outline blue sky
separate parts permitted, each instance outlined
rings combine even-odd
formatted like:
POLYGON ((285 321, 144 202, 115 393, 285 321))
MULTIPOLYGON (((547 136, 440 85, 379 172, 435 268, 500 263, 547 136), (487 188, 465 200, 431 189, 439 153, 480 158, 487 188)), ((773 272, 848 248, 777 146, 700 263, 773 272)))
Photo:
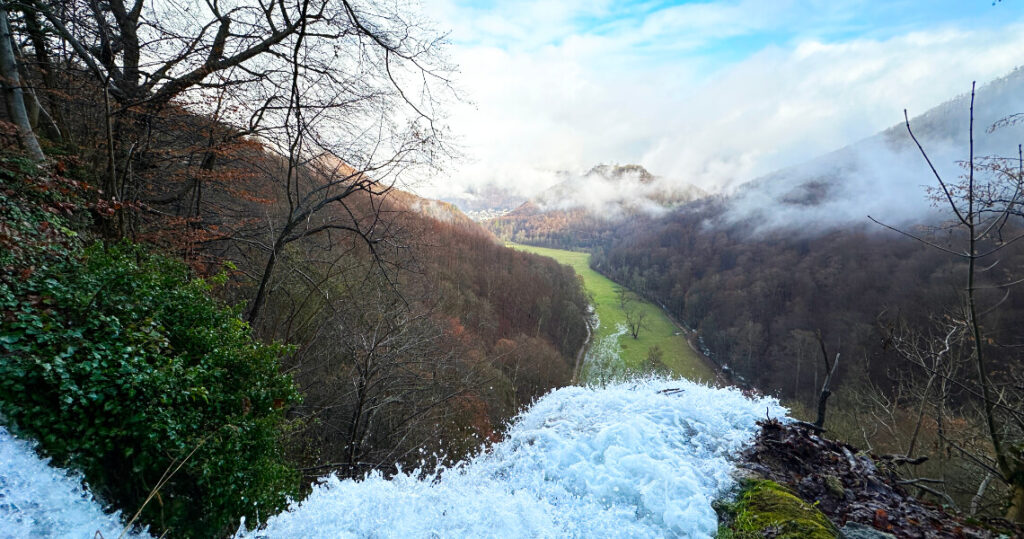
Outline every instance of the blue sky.
MULTIPOLYGON (((841 38, 868 32, 886 32, 895 29, 921 29, 945 23, 996 24, 1015 8, 1012 1, 995 4, 985 0, 949 0, 909 1, 905 0, 837 1, 776 1, 759 2, 772 12, 796 12, 806 20, 829 20, 834 24, 824 30, 822 36, 841 38)), ((561 2, 563 18, 575 31, 601 33, 620 26, 636 26, 649 16, 680 8, 686 9, 727 10, 743 3, 741 2, 681 1, 561 2)), ((456 1, 452 4, 460 10, 474 15, 501 14, 521 10, 525 2, 493 1, 456 1)), ((777 28, 777 34, 797 34, 800 28, 777 28)))
MULTIPOLYGON (((729 36, 726 29, 714 28, 722 37, 709 39, 699 46, 706 51, 720 50, 727 55, 738 57, 772 44, 781 44, 793 39, 815 37, 820 39, 839 40, 860 37, 884 38, 914 30, 923 30, 945 25, 980 27, 1001 25, 1008 17, 1017 18, 1021 15, 1017 0, 995 3, 990 0, 883 0, 787 1, 783 0, 752 2, 677 1, 640 1, 549 2, 562 5, 555 10, 559 33, 540 32, 525 40, 515 32, 493 32, 494 27, 472 28, 454 28, 450 38, 459 45, 488 45, 506 48, 543 44, 556 45, 576 34, 606 35, 639 28, 645 23, 677 13, 680 18, 688 14, 700 14, 692 24, 697 25, 710 19, 724 22, 735 34, 729 36), (739 19, 756 19, 762 13, 770 13, 776 16, 744 21, 739 19), (750 16, 723 20, 749 11, 750 16), (759 4, 760 10, 749 10, 759 4)), ((492 17, 515 22, 518 13, 531 12, 530 2, 486 1, 456 1, 449 3, 462 16, 480 22, 492 17)), ((661 49, 656 42, 649 40, 652 49, 661 49)))
POLYGON ((972 80, 989 81, 1024 63, 1024 0, 1005 0, 993 6, 992 0, 742 0, 703 2, 580 0, 511 0, 507 1, 423 0, 424 14, 450 35, 452 59, 462 68, 458 83, 471 103, 453 107, 451 127, 462 138, 465 157, 425 192, 438 195, 488 183, 530 193, 554 181, 556 171, 586 169, 598 162, 638 162, 658 174, 713 190, 726 190, 740 182, 836 148, 896 123, 903 107, 920 112, 968 89, 972 80))

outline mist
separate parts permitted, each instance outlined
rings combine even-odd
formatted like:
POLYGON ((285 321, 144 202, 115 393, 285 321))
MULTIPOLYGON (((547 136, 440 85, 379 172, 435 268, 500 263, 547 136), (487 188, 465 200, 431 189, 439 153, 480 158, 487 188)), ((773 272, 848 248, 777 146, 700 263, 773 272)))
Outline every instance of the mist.
MULTIPOLYGON (((747 221, 756 233, 788 228, 810 233, 859 224, 870 224, 869 215, 887 224, 903 226, 916 223, 932 223, 950 216, 944 200, 937 204, 930 190, 938 185, 924 158, 912 140, 904 124, 898 124, 876 135, 804 163, 761 177, 739 187, 728 200, 723 220, 727 225, 747 221)), ((1012 123, 993 129, 994 124, 1013 114, 1024 111, 1024 70, 1019 70, 980 88, 976 92, 974 138, 976 163, 986 157, 1017 157, 1017 145, 1024 142, 1024 126, 1012 123)), ((911 127, 944 181, 954 184, 964 172, 969 153, 970 95, 964 94, 910 120, 911 127)), ((980 181, 988 179, 984 171, 975 174, 980 181)))
MULTIPOLYGON (((558 183, 557 170, 581 175, 596 163, 637 163, 658 174, 715 193, 731 193, 741 184, 855 142, 899 121, 904 107, 920 113, 969 88, 971 80, 987 81, 1005 74, 1019 64, 1024 38, 1019 14, 1004 5, 996 9, 978 8, 979 16, 1000 16, 999 24, 976 27, 962 16, 946 24, 918 26, 896 25, 888 13, 882 18, 894 27, 863 35, 829 34, 844 17, 815 9, 813 15, 827 20, 808 20, 808 13, 787 15, 788 37, 759 40, 741 51, 729 50, 726 59, 707 54, 709 49, 730 44, 727 38, 708 37, 706 42, 650 51, 636 42, 667 44, 694 34, 666 23, 689 25, 697 15, 649 14, 648 24, 628 24, 597 34, 587 26, 550 33, 563 38, 519 48, 520 39, 538 39, 537 17, 509 7, 499 20, 509 27, 508 43, 488 32, 481 43, 467 38, 457 49, 453 59, 464 69, 464 88, 471 103, 452 107, 451 127, 460 138, 465 156, 442 174, 423 194, 450 198, 489 185, 529 198, 558 183)), ((462 14, 451 21, 457 33, 462 27, 477 37, 485 26, 474 14, 462 14)), ((723 15, 719 31, 736 32, 735 18, 723 15)), ((737 13, 766 10, 759 4, 745 1, 737 13)), ((756 25, 789 11, 785 8, 772 8, 756 25)), ((873 5, 858 5, 854 12, 883 8, 873 5)))
POLYGON ((593 215, 611 219, 622 218, 631 214, 642 213, 652 216, 660 216, 674 207, 707 196, 706 192, 694 186, 667 178, 656 176, 639 165, 597 165, 585 173, 575 174, 563 172, 561 182, 531 200, 542 211, 582 209, 593 215))

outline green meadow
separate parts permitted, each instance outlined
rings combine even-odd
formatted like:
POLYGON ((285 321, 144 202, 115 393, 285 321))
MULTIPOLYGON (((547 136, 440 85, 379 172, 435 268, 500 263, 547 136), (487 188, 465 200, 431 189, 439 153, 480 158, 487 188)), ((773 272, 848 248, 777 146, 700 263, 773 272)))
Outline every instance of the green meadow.
MULTIPOLYGON (((647 327, 641 331, 636 340, 628 333, 618 337, 620 356, 630 370, 642 370, 648 358, 649 349, 657 345, 663 353, 661 362, 672 373, 694 381, 713 381, 714 374, 710 367, 690 347, 680 330, 657 305, 638 299, 635 304, 646 313, 645 323, 647 327)), ((591 342, 616 333, 617 325, 626 325, 626 316, 620 305, 616 291, 618 285, 589 267, 590 253, 507 243, 509 247, 553 258, 563 264, 569 265, 582 277, 586 291, 590 295, 600 323, 591 342)))

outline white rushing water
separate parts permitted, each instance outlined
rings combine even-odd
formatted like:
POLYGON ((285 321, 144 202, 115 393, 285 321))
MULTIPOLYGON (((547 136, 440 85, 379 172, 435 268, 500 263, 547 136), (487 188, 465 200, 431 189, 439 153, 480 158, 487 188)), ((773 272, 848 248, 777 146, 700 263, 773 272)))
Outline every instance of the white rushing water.
MULTIPOLYGON (((83 485, 80 476, 50 466, 48 459, 40 459, 34 451, 32 443, 14 437, 0 425, 0 538, 92 538, 97 537, 118 538, 124 526, 118 513, 106 514, 83 485)), ((132 537, 148 537, 148 535, 126 534, 132 537)))
POLYGON ((588 350, 582 368, 581 377, 592 385, 604 385, 625 379, 628 374, 628 369, 620 354, 621 350, 619 340, 627 331, 627 327, 623 324, 618 324, 614 333, 596 338, 588 350))
POLYGON ((755 422, 767 415, 778 418, 787 412, 771 399, 749 400, 735 390, 717 389, 679 380, 649 379, 596 387, 569 387, 550 392, 514 421, 504 440, 461 466, 421 480, 416 473, 400 473, 389 480, 375 473, 360 481, 325 478, 304 501, 269 519, 264 530, 239 532, 239 536, 254 538, 327 537, 422 538, 473 537, 513 538, 570 537, 711 537, 718 521, 710 503, 732 485, 730 457, 745 446, 756 431, 755 422))
MULTIPOLYGON (((358 538, 492 538, 709 537, 716 530, 716 517, 710 503, 732 485, 730 457, 748 444, 758 419, 787 413, 774 399, 749 400, 732 389, 717 389, 680 380, 650 379, 615 383, 602 387, 568 387, 548 393, 514 421, 504 440, 460 466, 426 478, 417 473, 400 473, 389 480, 375 473, 359 481, 324 478, 307 499, 270 518, 262 530, 239 530, 239 538, 347 537, 358 538)), ((118 537, 122 526, 119 514, 105 514, 76 475, 52 467, 35 454, 30 443, 15 438, 0 426, 0 538, 17 537, 118 537)))

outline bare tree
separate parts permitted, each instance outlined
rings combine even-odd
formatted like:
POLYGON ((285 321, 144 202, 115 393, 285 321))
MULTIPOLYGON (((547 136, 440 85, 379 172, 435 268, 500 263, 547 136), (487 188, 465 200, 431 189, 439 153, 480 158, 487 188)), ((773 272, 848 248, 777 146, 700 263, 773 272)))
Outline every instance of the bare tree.
POLYGON ((628 329, 631 335, 634 339, 638 339, 641 330, 646 329, 649 327, 647 323, 647 313, 645 309, 634 305, 625 311, 628 329))
MULTIPOLYGON (((74 62, 100 87, 99 103, 107 103, 108 172, 104 178, 103 191, 123 201, 151 192, 150 205, 172 203, 183 197, 197 197, 202 181, 187 182, 181 190, 158 185, 139 185, 138 173, 151 166, 166 144, 154 133, 161 113, 176 107, 203 114, 215 113, 221 122, 236 128, 232 136, 253 136, 290 162, 279 182, 294 191, 295 175, 314 176, 308 169, 344 169, 321 178, 326 184, 358 184, 357 191, 415 163, 423 165, 447 154, 440 104, 451 95, 448 75, 452 69, 442 55, 443 38, 400 6, 348 0, 208 0, 200 4, 182 0, 154 1, 22 0, 27 22, 41 16, 55 33, 55 44, 72 50, 74 62)), ((315 208, 312 199, 289 200, 296 207, 295 218, 309 217, 332 203, 315 208)), ((333 187, 317 191, 313 198, 336 199, 333 187)), ((211 170, 216 159, 203 159, 204 166, 211 170)), ((276 240, 265 247, 274 254, 276 240)), ((147 176, 160 183, 161 175, 147 176)))
POLYGON ((321 440, 320 469, 331 468, 347 475, 355 475, 372 468, 380 469, 420 456, 416 451, 424 448, 436 450, 442 430, 459 412, 458 402, 471 396, 490 380, 469 365, 463 364, 456 351, 446 348, 444 329, 432 320, 429 312, 414 309, 386 286, 369 286, 356 281, 333 302, 333 314, 322 320, 315 333, 297 356, 303 362, 290 366, 307 397, 298 411, 316 421, 305 435, 321 440))
POLYGON ((202 84, 218 72, 245 64, 263 54, 275 52, 275 48, 309 22, 326 20, 329 16, 327 3, 302 0, 287 2, 227 2, 211 0, 199 5, 172 0, 166 2, 77 0, 64 5, 44 0, 26 0, 20 4, 44 17, 62 41, 69 46, 91 75, 123 106, 143 104, 165 104, 185 91, 202 84))
POLYGON ((877 423, 885 429, 899 454, 889 456, 890 461, 901 466, 902 483, 919 489, 921 495, 931 494, 952 506, 969 507, 972 515, 978 513, 983 506, 998 506, 998 489, 989 488, 993 480, 986 441, 983 413, 970 404, 981 400, 981 395, 971 381, 973 343, 964 309, 955 309, 941 316, 933 317, 928 327, 915 327, 898 318, 883 324, 886 345, 912 365, 912 369, 894 369, 890 374, 895 377, 893 387, 887 391, 873 387, 867 396, 875 403, 864 408, 887 411, 883 417, 875 415, 877 423))
POLYGON ((616 287, 616 293, 620 308, 623 312, 626 318, 626 325, 631 336, 637 340, 641 331, 648 328, 647 318, 648 314, 646 310, 643 306, 638 304, 638 298, 635 293, 623 287, 616 287))
POLYGON ((8 114, 17 127, 20 144, 34 160, 43 160, 45 157, 34 132, 26 109, 23 89, 15 55, 11 29, 8 19, 7 6, 3 6, 0 10, 0 72, 8 114))
POLYGON ((964 455, 981 463, 1009 489, 1007 517, 1018 522, 1024 521, 1024 455, 1021 448, 1024 443, 1024 388, 1013 385, 1013 379, 993 376, 989 352, 998 345, 995 336, 986 332, 984 317, 992 314, 1009 296, 1012 287, 1024 281, 1012 278, 990 283, 981 282, 982 273, 998 266, 1000 254, 1024 237, 1024 233, 1013 227, 1010 217, 1019 216, 1024 184, 1024 155, 1019 146, 1016 167, 1001 165, 987 167, 989 177, 977 177, 987 168, 977 166, 974 152, 974 88, 972 84, 970 112, 969 149, 966 177, 959 183, 951 183, 940 175, 912 130, 905 111, 906 127, 937 181, 937 194, 955 216, 948 230, 960 246, 947 246, 920 235, 886 225, 872 218, 876 223, 948 254, 964 263, 963 316, 958 322, 964 326, 974 371, 973 378, 958 377, 956 381, 968 394, 980 400, 981 416, 990 446, 990 454, 977 454, 962 448, 964 455), (993 298, 987 298, 991 291, 1002 292, 993 298))
MULTIPOLYGON (((381 206, 400 175, 411 167, 424 164, 424 159, 440 149, 436 131, 423 130, 418 120, 434 121, 414 107, 409 132, 395 125, 396 106, 407 102, 405 95, 395 83, 387 65, 388 76, 383 85, 374 86, 366 73, 342 75, 310 61, 309 51, 304 45, 309 29, 303 26, 296 37, 291 53, 287 88, 288 102, 278 130, 264 135, 273 139, 282 156, 279 169, 272 173, 282 192, 287 207, 271 226, 270 241, 263 244, 268 256, 247 317, 254 322, 260 314, 281 250, 296 241, 333 232, 347 232, 362 240, 382 270, 385 266, 378 245, 389 237, 390 224, 382 218, 381 206), (327 92, 319 99, 309 99, 309 86, 327 92), (353 137, 339 126, 353 126, 361 132, 353 137)), ((393 48, 382 44, 386 57, 393 48)))
POLYGON ((830 361, 823 338, 819 332, 817 338, 820 348, 821 355, 825 368, 825 377, 821 387, 817 404, 817 414, 814 426, 820 429, 824 429, 827 407, 827 402, 832 393, 832 384, 839 364, 840 354, 837 353, 834 359, 830 361))
POLYGON ((664 352, 658 345, 654 345, 648 348, 646 367, 649 371, 653 372, 664 373, 668 371, 664 363, 664 352))
POLYGON ((391 187, 451 156, 442 115, 446 100, 456 98, 448 78, 453 69, 443 54, 444 38, 404 6, 353 0, 207 0, 198 5, 187 0, 68 0, 20 0, 26 35, 34 47, 42 82, 52 83, 52 51, 71 51, 65 63, 93 81, 101 120, 105 167, 101 189, 119 203, 115 234, 147 224, 132 215, 139 208, 153 221, 184 222, 182 234, 205 241, 229 239, 237 244, 221 251, 245 251, 245 271, 256 284, 246 317, 256 323, 273 287, 284 250, 306 240, 321 239, 326 249, 347 235, 359 239, 377 260, 379 270, 387 265, 380 251, 391 231, 381 212, 391 187), (260 148, 248 150, 249 167, 255 177, 248 184, 264 193, 242 192, 245 188, 206 189, 220 164, 221 148, 249 140, 260 148), (192 121, 187 130, 178 129, 189 116, 210 118, 211 122, 192 121), (275 202, 262 207, 248 202, 258 198, 275 202), (249 216, 224 223, 226 215, 249 216))

